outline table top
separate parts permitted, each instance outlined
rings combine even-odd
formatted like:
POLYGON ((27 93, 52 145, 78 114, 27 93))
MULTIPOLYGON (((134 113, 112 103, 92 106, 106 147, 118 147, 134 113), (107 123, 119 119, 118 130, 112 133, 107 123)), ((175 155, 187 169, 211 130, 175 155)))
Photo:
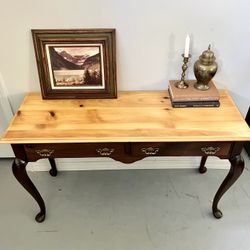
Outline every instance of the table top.
POLYGON ((2 138, 0 143, 63 143, 86 142, 174 142, 201 141, 250 141, 250 130, 244 119, 233 102, 227 91, 221 89, 220 94, 221 107, 217 108, 172 108, 167 91, 149 91, 127 92, 120 92, 117 99, 75 99, 53 100, 43 100, 40 93, 29 93, 25 98, 22 104, 2 138))

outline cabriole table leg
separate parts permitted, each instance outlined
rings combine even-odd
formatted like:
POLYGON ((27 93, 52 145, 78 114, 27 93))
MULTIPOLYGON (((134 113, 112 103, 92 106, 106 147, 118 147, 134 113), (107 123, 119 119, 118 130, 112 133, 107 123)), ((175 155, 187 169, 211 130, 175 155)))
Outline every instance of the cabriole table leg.
POLYGON ((49 158, 49 160, 51 167, 50 172, 49 170, 50 175, 54 177, 57 176, 57 169, 56 165, 55 160, 54 158, 49 158))
POLYGON ((207 171, 207 167, 206 169, 205 165, 207 158, 207 156, 202 156, 199 169, 199 172, 203 174, 204 173, 207 171))
POLYGON ((35 186, 32 182, 27 174, 26 169, 27 162, 24 161, 17 158, 16 158, 13 163, 12 166, 12 170, 15 177, 18 181, 31 195, 37 202, 40 208, 40 212, 36 215, 35 220, 40 223, 41 222, 43 222, 45 218, 46 210, 44 202, 41 196, 35 186))
POLYGON ((223 216, 222 212, 218 209, 218 203, 223 195, 234 183, 239 177, 242 173, 244 168, 244 161, 241 155, 237 155, 228 160, 232 163, 231 164, 230 170, 228 174, 219 188, 214 198, 212 207, 213 215, 218 219, 222 217, 223 216))

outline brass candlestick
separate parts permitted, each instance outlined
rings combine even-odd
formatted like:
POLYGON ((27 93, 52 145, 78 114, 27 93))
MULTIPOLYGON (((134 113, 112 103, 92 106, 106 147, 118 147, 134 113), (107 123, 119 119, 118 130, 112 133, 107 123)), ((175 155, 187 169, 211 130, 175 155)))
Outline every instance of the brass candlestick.
POLYGON ((190 53, 187 58, 183 53, 182 55, 183 59, 182 72, 181 76, 181 80, 176 83, 175 86, 176 87, 180 89, 185 89, 189 86, 188 85, 185 81, 185 73, 188 67, 187 65, 188 61, 191 56, 190 53))

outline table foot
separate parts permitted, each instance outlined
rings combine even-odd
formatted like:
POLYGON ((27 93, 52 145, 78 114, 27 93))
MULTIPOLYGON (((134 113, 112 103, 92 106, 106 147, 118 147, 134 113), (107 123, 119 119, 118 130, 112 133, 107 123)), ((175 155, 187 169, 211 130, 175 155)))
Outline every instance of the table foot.
POLYGON ((36 215, 35 220, 39 223, 40 223, 44 221, 45 219, 45 213, 41 212, 40 212, 36 215))
POLYGON ((213 213, 214 217, 218 219, 222 218, 223 216, 222 212, 218 209, 216 210, 214 210, 213 213))
POLYGON ((237 155, 228 160, 232 163, 231 164, 230 170, 228 174, 222 183, 217 192, 214 198, 212 208, 213 213, 215 217, 216 218, 220 218, 222 217, 222 213, 218 208, 218 203, 225 192, 232 186, 242 173, 244 168, 244 161, 241 155, 237 155))
POLYGON ((12 168, 12 170, 14 175, 17 180, 30 194, 36 201, 38 204, 40 208, 40 211, 35 218, 37 222, 41 222, 44 221, 46 212, 46 210, 44 202, 41 196, 33 183, 27 174, 26 170, 26 166, 28 162, 26 162, 17 158, 13 161, 12 168))
POLYGON ((206 172, 207 171, 207 167, 206 169, 205 165, 207 158, 207 156, 203 156, 201 159, 199 170, 200 173, 202 174, 206 172))
POLYGON ((55 160, 54 158, 49 158, 49 160, 51 167, 50 172, 49 170, 50 175, 54 177, 57 176, 57 172, 58 173, 56 165, 55 160))

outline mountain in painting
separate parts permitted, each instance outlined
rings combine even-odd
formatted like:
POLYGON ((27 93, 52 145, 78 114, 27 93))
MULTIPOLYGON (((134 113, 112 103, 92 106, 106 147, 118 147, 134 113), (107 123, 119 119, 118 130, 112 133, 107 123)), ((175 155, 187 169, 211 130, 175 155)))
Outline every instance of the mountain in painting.
POLYGON ((62 56, 58 53, 57 53, 53 47, 50 47, 50 54, 51 62, 53 70, 76 70, 81 69, 81 67, 72 62, 71 62, 67 60, 62 56))
POLYGON ((100 53, 98 53, 98 54, 88 57, 84 62, 82 66, 83 70, 84 69, 95 71, 100 71, 100 53))
POLYGON ((57 54, 61 55, 65 60, 66 60, 75 64, 77 64, 78 60, 77 58, 71 55, 65 51, 63 51, 57 54))

